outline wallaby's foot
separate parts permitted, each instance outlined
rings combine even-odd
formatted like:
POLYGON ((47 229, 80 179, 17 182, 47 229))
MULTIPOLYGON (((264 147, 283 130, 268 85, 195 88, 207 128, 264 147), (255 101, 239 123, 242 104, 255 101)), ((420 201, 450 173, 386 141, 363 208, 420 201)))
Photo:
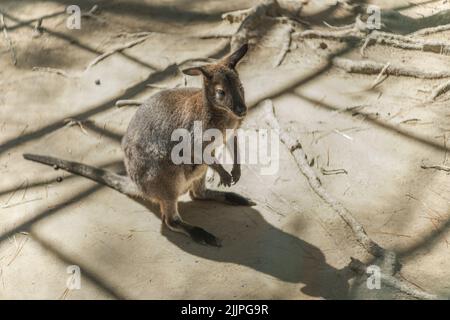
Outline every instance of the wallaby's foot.
POLYGON ((205 245, 209 245, 217 247, 221 247, 221 241, 216 237, 210 233, 199 227, 190 224, 183 221, 178 213, 177 202, 176 200, 171 200, 169 201, 161 201, 161 210, 164 222, 169 229, 176 232, 180 232, 185 234, 192 238, 196 242, 205 245))
POLYGON ((223 185, 227 187, 230 187, 232 183, 233 179, 232 175, 231 175, 226 171, 220 171, 219 173, 220 179, 219 186, 223 185))
POLYGON ((193 226, 193 227, 189 232, 192 239, 196 242, 202 244, 214 246, 219 247, 221 247, 221 243, 220 239, 214 236, 214 235, 199 227, 193 226))
POLYGON ((256 203, 245 197, 233 192, 228 192, 206 189, 199 190, 191 190, 189 194, 193 200, 209 200, 221 202, 237 206, 252 206, 256 205, 256 203))
POLYGON ((239 180, 241 176, 241 171, 240 166, 233 166, 233 168, 231 172, 232 180, 233 180, 233 184, 236 184, 239 180))
POLYGON ((183 221, 178 219, 174 219, 170 220, 165 218, 165 222, 169 229, 176 232, 180 232, 185 234, 192 238, 196 242, 203 245, 209 245, 217 247, 221 247, 221 241, 216 237, 214 235, 199 227, 191 225, 183 221))
POLYGON ((240 195, 236 193, 232 192, 224 192, 225 202, 226 202, 233 205, 240 206, 252 206, 256 205, 256 203, 247 198, 240 195))

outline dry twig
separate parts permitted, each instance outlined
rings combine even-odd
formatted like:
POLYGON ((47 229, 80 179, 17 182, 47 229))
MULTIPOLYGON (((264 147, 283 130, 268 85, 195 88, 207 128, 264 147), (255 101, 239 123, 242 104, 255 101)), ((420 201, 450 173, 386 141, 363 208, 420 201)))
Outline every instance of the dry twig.
POLYGON ((72 118, 68 118, 64 119, 65 126, 70 127, 77 125, 80 129, 85 135, 89 135, 85 128, 84 129, 83 123, 87 123, 92 121, 90 120, 79 120, 72 118))
POLYGON ((278 18, 283 17, 282 22, 289 20, 292 22, 304 24, 305 22, 299 19, 298 15, 302 8, 303 4, 300 2, 294 2, 290 3, 290 6, 281 7, 277 0, 263 0, 253 7, 248 9, 230 12, 222 15, 223 18, 231 22, 237 21, 241 21, 236 33, 231 37, 231 50, 233 51, 249 41, 251 31, 256 30, 257 28, 265 18, 278 18))
POLYGON ((348 172, 344 169, 329 169, 321 168, 321 173, 324 175, 333 175, 344 174, 348 174, 348 172))
POLYGON ((117 102, 116 100, 115 106, 119 108, 121 107, 128 106, 139 106, 143 104, 143 101, 135 100, 118 100, 117 102))
POLYGON ((43 72, 56 74, 64 77, 69 78, 74 77, 70 75, 65 71, 60 69, 58 69, 47 67, 34 67, 33 66, 32 71, 39 72, 43 72))
POLYGON ((96 58, 86 67, 85 72, 87 72, 91 68, 103 60, 112 55, 116 53, 132 47, 137 45, 147 40, 148 38, 151 34, 146 35, 148 36, 144 36, 138 39, 125 44, 108 51, 102 54, 96 58))
POLYGON ((4 37, 7 43, 9 51, 10 51, 12 61, 14 66, 17 65, 17 62, 15 50, 11 39, 9 36, 6 23, 5 23, 4 19, 4 15, 0 13, 0 21, 3 32, 4 37))
POLYGON ((428 165, 422 164, 421 167, 423 169, 433 169, 443 171, 450 172, 450 168, 449 166, 439 165, 428 165))
POLYGON ((14 260, 15 260, 22 250, 24 246, 28 240, 28 237, 25 237, 23 241, 21 243, 17 248, 15 252, 15 253, 11 259, 8 263, 7 266, 10 266, 14 260))
POLYGON ((369 34, 353 29, 343 29, 345 30, 331 31, 327 31, 307 30, 299 33, 295 33, 293 37, 302 38, 311 38, 351 42, 360 41, 364 41, 363 47, 361 49, 361 55, 364 56, 364 49, 368 46, 374 44, 379 44, 407 50, 412 50, 442 54, 450 54, 450 43, 441 41, 417 39, 410 36, 406 36, 390 33, 378 31, 373 31, 369 34))
POLYGON ((450 80, 448 81, 447 81, 435 88, 431 93, 430 98, 429 96, 429 101, 433 101, 438 97, 443 94, 444 94, 450 90, 450 80))
POLYGON ((282 39, 282 44, 280 52, 276 58, 275 60, 274 67, 278 67, 282 63, 290 48, 291 42, 291 35, 294 30, 292 26, 288 24, 283 28, 282 39))
POLYGON ((370 88, 371 89, 375 88, 376 86, 382 82, 383 82, 386 77, 382 78, 382 77, 386 71, 389 66, 390 66, 390 62, 388 62, 383 68, 380 72, 377 77, 372 84, 370 88))
MULTIPOLYGON (((369 74, 379 74, 384 69, 385 65, 381 63, 370 60, 363 60, 357 61, 344 58, 333 58, 333 64, 338 67, 350 73, 369 74)), ((401 76, 412 77, 426 79, 438 79, 450 77, 450 72, 445 70, 440 72, 424 71, 407 67, 401 66, 389 65, 384 71, 385 75, 401 76)))

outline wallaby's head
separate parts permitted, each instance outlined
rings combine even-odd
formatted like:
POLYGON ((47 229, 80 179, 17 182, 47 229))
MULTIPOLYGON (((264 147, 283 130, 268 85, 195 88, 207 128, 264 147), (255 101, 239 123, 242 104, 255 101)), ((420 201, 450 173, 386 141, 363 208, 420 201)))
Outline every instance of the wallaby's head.
POLYGON ((204 79, 203 84, 205 92, 206 98, 212 107, 224 110, 231 113, 238 118, 244 117, 247 111, 247 107, 245 103, 244 91, 237 72, 235 68, 238 63, 248 50, 248 45, 246 44, 217 63, 183 70, 183 73, 194 76, 197 75, 202 75, 204 79))

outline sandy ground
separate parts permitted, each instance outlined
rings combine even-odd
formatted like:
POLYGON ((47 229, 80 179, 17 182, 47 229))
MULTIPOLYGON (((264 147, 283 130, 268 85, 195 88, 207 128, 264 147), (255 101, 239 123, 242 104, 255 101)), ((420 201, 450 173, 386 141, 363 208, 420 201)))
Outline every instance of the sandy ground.
MULTIPOLYGON (((103 186, 23 159, 23 152, 47 154, 122 171, 120 140, 136 108, 115 108, 114 103, 120 99, 144 99, 159 90, 147 85, 154 84, 172 87, 184 81, 175 64, 199 57, 219 57, 228 52, 227 39, 200 39, 195 36, 211 30, 232 30, 236 26, 220 20, 221 13, 251 6, 257 1, 108 1, 96 19, 82 19, 82 30, 70 30, 65 27, 64 7, 76 1, 4 1, 0 3, 17 55, 17 65, 13 67, 6 42, 1 38, 0 46, 0 299, 314 299, 409 298, 385 287, 380 290, 366 290, 364 279, 359 279, 347 267, 352 256, 370 263, 371 258, 360 246, 345 223, 312 191, 285 147, 280 144, 280 165, 277 175, 260 175, 260 166, 244 165, 241 181, 230 189, 252 198, 258 204, 254 207, 233 207, 211 202, 192 202, 187 195, 181 199, 180 212, 187 221, 201 226, 223 239, 223 247, 219 249, 197 245, 183 235, 172 233, 161 227, 159 212, 103 186), (86 66, 101 53, 133 39, 131 32, 154 31, 145 42, 109 57, 85 72, 86 66), (81 289, 66 291, 67 268, 76 264, 81 270, 81 289), (34 19, 46 15, 43 35, 33 36, 34 19), (67 118, 90 120, 82 126, 64 126, 67 118), (32 71, 35 67, 62 69, 66 74, 32 71)), ((368 90, 376 76, 352 75, 335 68, 323 70, 325 55, 342 48, 343 44, 327 40, 328 48, 320 49, 320 40, 294 41, 281 67, 272 67, 280 46, 280 26, 275 26, 253 44, 239 68, 251 111, 243 127, 256 129, 267 128, 259 101, 272 98, 280 124, 299 139, 326 189, 347 207, 364 226, 370 236, 384 247, 395 250, 401 258, 401 276, 423 289, 450 297, 450 250, 449 246, 450 190, 446 172, 420 169, 421 163, 445 164, 448 149, 446 142, 450 128, 447 94, 431 104, 424 102, 432 89, 443 81, 390 76, 374 89, 368 90), (322 169, 345 169, 347 174, 321 175, 322 169)), ((366 50, 367 57, 382 62, 394 62, 427 70, 439 70, 450 67, 448 56, 373 46, 366 50)), ((401 12, 416 18, 450 8, 446 1, 428 1, 423 5, 414 5, 405 1, 377 1, 385 8, 404 8, 401 12)), ((85 12, 99 1, 77 1, 85 12)), ((358 47, 345 54, 349 57, 360 60, 358 47)), ((199 79, 189 78, 188 85, 199 86, 199 79)), ((448 40, 450 33, 441 33, 433 37, 448 40)), ((210 183, 216 187, 217 178, 210 183)))

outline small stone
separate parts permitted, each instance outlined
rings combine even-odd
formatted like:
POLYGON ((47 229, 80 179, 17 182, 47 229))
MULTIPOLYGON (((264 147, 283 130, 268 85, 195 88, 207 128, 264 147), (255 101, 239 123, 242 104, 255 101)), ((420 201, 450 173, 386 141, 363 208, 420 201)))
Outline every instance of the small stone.
POLYGON ((98 85, 102 84, 101 83, 100 79, 96 79, 98 80, 95 80, 95 84, 98 85))
POLYGON ((321 42, 319 46, 321 49, 327 49, 328 47, 328 45, 326 43, 322 42, 321 42))

